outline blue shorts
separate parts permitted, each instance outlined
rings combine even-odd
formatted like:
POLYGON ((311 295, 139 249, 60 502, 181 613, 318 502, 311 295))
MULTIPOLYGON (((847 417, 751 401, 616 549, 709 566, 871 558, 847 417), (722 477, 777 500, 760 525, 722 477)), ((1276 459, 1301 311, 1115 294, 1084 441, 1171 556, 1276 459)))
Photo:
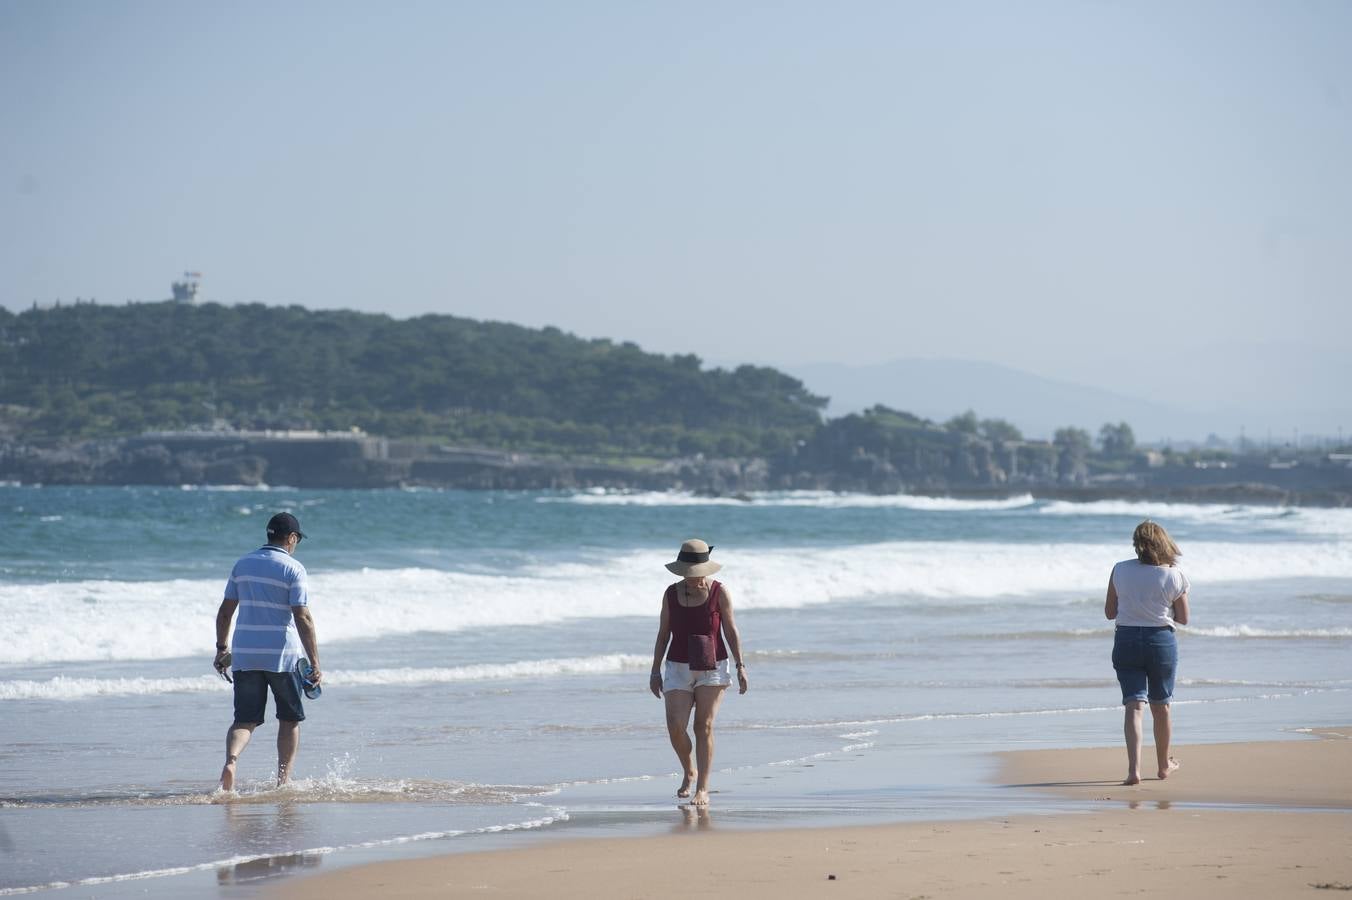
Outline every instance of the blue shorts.
POLYGON ((302 702, 299 676, 294 672, 275 672, 259 670, 237 670, 232 673, 234 680, 234 720, 236 724, 262 724, 265 718, 268 689, 271 688, 276 708, 276 718, 280 721, 300 722, 305 719, 302 702))
POLYGON ((1124 704, 1134 701, 1148 700, 1152 704, 1168 704, 1173 694, 1178 657, 1176 638, 1172 629, 1167 626, 1150 627, 1118 626, 1116 630, 1112 660, 1122 691, 1124 704))

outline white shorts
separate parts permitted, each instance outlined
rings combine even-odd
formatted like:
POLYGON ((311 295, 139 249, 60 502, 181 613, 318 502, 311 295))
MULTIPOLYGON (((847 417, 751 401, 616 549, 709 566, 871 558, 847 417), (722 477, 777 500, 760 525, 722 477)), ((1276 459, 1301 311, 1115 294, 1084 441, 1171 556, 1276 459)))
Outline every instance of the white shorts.
POLYGON ((728 659, 717 660, 716 668, 712 670, 690 670, 688 663, 666 661, 662 686, 663 692, 680 691, 693 692, 695 688, 705 686, 725 687, 731 684, 730 665, 728 659))

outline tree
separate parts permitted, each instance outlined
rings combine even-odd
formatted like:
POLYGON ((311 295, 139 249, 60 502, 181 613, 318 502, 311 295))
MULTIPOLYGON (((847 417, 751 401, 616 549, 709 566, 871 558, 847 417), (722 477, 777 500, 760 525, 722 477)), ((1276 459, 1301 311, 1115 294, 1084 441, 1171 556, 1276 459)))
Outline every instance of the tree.
POLYGON ((993 418, 981 420, 980 429, 982 435, 989 440, 999 443, 1021 442, 1023 438, 1022 431, 1005 419, 993 418))
POLYGON ((1067 427, 1056 430, 1052 443, 1059 449, 1057 468, 1058 479, 1068 482, 1083 482, 1087 477, 1086 459, 1092 444, 1092 440, 1088 432, 1080 428, 1067 427))
POLYGON ((1124 421, 1118 424, 1106 423, 1101 427, 1099 434, 1099 442, 1103 453, 1106 457, 1117 459, 1127 457, 1133 454, 1135 449, 1135 441, 1134 434, 1129 424, 1124 421))
POLYGON ((969 409, 965 412, 948 420, 944 425, 948 430, 965 434, 974 435, 978 433, 979 425, 977 417, 974 411, 969 409))
POLYGON ((1059 428, 1054 434, 1053 444, 1064 451, 1069 451, 1084 456, 1093 444, 1088 432, 1082 429, 1071 427, 1059 428))

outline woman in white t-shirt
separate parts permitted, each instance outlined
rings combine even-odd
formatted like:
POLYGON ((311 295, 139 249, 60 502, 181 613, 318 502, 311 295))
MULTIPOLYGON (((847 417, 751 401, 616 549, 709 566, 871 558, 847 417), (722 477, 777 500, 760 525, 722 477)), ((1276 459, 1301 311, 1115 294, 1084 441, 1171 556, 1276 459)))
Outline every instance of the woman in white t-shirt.
POLYGON ((1151 709, 1159 779, 1164 779, 1180 765, 1169 754, 1171 738, 1170 705, 1178 660, 1174 624, 1188 624, 1189 613, 1188 600, 1189 581, 1175 563, 1182 553, 1163 527, 1147 519, 1135 528, 1132 539, 1137 558, 1116 563, 1112 571, 1105 600, 1105 616, 1117 622, 1112 659, 1122 691, 1125 710, 1124 731, 1128 757, 1128 774, 1123 785, 1139 784, 1143 710, 1148 700, 1151 709))

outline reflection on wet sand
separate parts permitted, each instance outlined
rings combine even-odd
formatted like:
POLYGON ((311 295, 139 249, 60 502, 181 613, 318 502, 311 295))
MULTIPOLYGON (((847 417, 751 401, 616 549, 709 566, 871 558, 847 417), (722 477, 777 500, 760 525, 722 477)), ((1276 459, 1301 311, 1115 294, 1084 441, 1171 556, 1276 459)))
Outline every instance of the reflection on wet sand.
POLYGON ((280 875, 299 868, 312 868, 320 865, 325 853, 301 852, 258 855, 264 848, 308 843, 304 836, 309 827, 302 804, 280 803, 274 806, 223 804, 225 830, 228 834, 228 846, 235 849, 237 856, 248 857, 241 862, 219 866, 216 871, 218 884, 240 884, 280 875))
POLYGON ((305 825, 305 816, 301 805, 292 803, 278 803, 266 806, 259 804, 246 805, 226 804, 221 807, 225 814, 224 819, 234 846, 256 845, 268 838, 293 835, 305 825))
POLYGON ((1152 807, 1158 810, 1169 810, 1172 805, 1171 801, 1165 800, 1144 803, 1138 800, 1133 800, 1128 802, 1128 808, 1135 810, 1144 807, 1152 807))
POLYGON ((281 875, 302 868, 316 868, 322 863, 323 855, 311 853, 295 853, 252 859, 229 866, 222 866, 217 869, 217 881, 219 885, 243 884, 281 875))
POLYGON ((709 806, 696 806, 689 804, 684 804, 678 807, 682 813, 682 820, 672 828, 673 833, 681 833, 695 831, 713 830, 713 822, 709 806))

